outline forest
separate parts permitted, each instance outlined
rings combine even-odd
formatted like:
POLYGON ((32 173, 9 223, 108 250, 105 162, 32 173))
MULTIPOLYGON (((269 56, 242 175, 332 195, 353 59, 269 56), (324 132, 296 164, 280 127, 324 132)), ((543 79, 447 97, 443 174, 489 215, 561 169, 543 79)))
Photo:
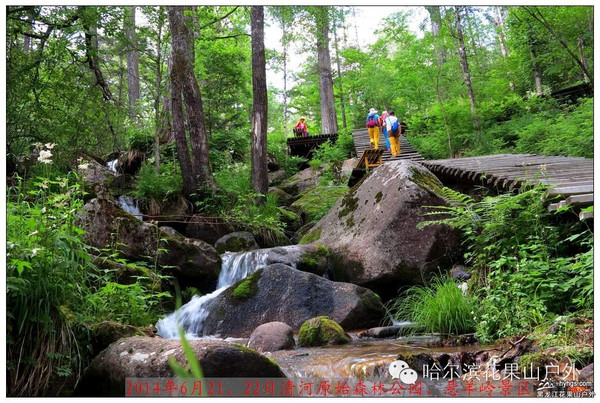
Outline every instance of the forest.
MULTIPOLYGON (((6 24, 7 396, 46 396, 73 395, 87 365, 99 353, 105 333, 142 336, 155 333, 157 321, 196 295, 206 295, 215 289, 222 256, 215 240, 232 231, 251 233, 260 249, 313 243, 317 223, 349 199, 348 177, 339 172, 344 161, 357 157, 351 132, 364 128, 369 109, 392 110, 407 124, 406 139, 426 160, 505 154, 528 154, 593 158, 594 27, 592 6, 445 6, 399 7, 373 24, 371 43, 363 44, 364 20, 378 7, 315 6, 7 6, 6 24), (116 227, 90 230, 84 214, 105 214, 103 198, 133 200, 146 227, 132 238, 143 239, 138 250, 121 237, 129 223, 115 218, 116 227), (287 141, 300 117, 305 117, 310 134, 338 134, 337 142, 320 145, 310 159, 289 155, 287 141), (314 184, 294 194, 286 184, 306 172, 320 171, 314 184), (193 219, 229 230, 217 231, 207 224, 189 231, 193 219), (193 259, 187 256, 190 242, 200 249, 193 259), (158 229, 165 225, 173 228, 169 236, 158 229), (106 322, 119 327, 106 331, 106 322)), ((419 285, 396 283, 376 292, 377 299, 397 321, 409 320, 424 326, 429 333, 471 334, 479 344, 527 336, 537 348, 520 357, 523 365, 568 357, 579 370, 593 362, 593 221, 578 221, 570 211, 547 212, 543 186, 504 194, 478 189, 468 195, 444 187, 439 196, 448 202, 444 217, 424 212, 422 228, 440 224, 461 232, 460 251, 454 262, 467 265, 472 276, 465 298, 446 274, 419 285)), ((331 263, 335 250, 319 243, 310 265, 322 258, 331 263)))

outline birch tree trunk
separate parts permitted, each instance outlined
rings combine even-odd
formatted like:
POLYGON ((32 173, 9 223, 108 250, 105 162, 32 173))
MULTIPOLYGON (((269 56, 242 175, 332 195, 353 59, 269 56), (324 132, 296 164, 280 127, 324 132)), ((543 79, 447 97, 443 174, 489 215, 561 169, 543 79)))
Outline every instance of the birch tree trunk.
MULTIPOLYGON (((431 29, 432 35, 437 39, 435 40, 440 41, 440 32, 442 23, 440 6, 427 6, 425 7, 428 12, 430 16, 431 24, 431 29)), ((446 50, 445 45, 436 43, 435 46, 437 57, 437 61, 438 65, 444 64, 446 60, 446 50)))
POLYGON ((266 66, 264 36, 264 7, 260 6, 253 6, 251 9, 251 33, 252 55, 253 98, 252 127, 251 166, 251 180, 254 191, 262 196, 258 198, 257 202, 262 203, 266 202, 266 196, 268 189, 267 148, 266 140, 267 128, 268 108, 266 74, 266 66))
MULTIPOLYGON (((495 16, 494 23, 496 27, 498 41, 500 46, 501 53, 503 58, 506 59, 508 58, 508 51, 506 46, 505 25, 505 19, 502 8, 498 6, 494 7, 495 11, 495 16)), ((515 91, 515 85, 512 79, 509 82, 509 86, 512 91, 515 91)))

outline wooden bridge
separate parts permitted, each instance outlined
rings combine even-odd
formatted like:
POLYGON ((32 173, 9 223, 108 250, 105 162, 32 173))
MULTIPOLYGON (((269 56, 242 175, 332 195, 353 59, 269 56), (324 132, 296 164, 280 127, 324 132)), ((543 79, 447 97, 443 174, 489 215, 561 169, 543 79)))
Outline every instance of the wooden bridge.
MULTIPOLYGON (((593 159, 577 157, 549 156, 530 154, 503 154, 474 157, 432 160, 425 160, 408 142, 405 137, 401 135, 401 155, 394 157, 387 151, 377 151, 380 156, 380 164, 390 160, 407 159, 419 162, 443 180, 447 179, 496 188, 502 191, 509 191, 526 185, 543 184, 551 187, 547 193, 549 211, 555 211, 563 207, 571 206, 580 209, 593 205, 593 159)), ((368 164, 368 153, 375 154, 373 150, 365 154, 370 147, 369 137, 366 128, 353 131, 355 150, 358 158, 368 164)), ((593 211, 579 211, 580 220, 593 218, 593 211)), ((358 175, 364 167, 359 165, 352 176, 349 185, 356 183, 358 175)), ((385 148, 385 139, 380 135, 379 149, 385 148)))

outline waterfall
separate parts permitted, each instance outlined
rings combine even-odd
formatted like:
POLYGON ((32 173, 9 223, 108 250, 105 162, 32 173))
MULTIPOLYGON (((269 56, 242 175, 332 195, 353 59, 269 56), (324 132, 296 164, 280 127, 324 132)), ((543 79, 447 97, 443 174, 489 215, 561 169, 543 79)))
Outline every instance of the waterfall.
POLYGON ((187 338, 192 339, 204 336, 203 329, 204 322, 210 312, 210 305, 213 300, 227 288, 258 270, 267 266, 267 261, 270 250, 264 249, 260 249, 248 252, 227 252, 221 255, 222 261, 222 266, 219 276, 216 290, 209 294, 202 296, 195 296, 186 304, 176 311, 159 320, 156 326, 159 335, 164 338, 176 339, 179 338, 178 327, 182 326, 187 338))
POLYGON ((135 216, 137 219, 142 220, 142 215, 137 202, 132 197, 120 195, 117 201, 120 207, 127 212, 135 216))
POLYGON ((117 168, 116 168, 118 161, 118 159, 114 159, 116 160, 109 161, 107 164, 107 166, 113 173, 117 173, 117 168))

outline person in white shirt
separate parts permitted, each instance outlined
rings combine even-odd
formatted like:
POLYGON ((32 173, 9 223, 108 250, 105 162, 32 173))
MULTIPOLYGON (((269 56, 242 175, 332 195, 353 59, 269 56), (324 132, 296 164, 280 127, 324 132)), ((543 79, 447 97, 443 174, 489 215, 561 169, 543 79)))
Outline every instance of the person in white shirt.
POLYGON ((401 152, 399 139, 401 130, 400 123, 395 115, 395 110, 389 111, 389 116, 385 120, 385 125, 388 131, 388 135, 390 142, 391 148, 391 152, 394 157, 400 154, 401 152))

